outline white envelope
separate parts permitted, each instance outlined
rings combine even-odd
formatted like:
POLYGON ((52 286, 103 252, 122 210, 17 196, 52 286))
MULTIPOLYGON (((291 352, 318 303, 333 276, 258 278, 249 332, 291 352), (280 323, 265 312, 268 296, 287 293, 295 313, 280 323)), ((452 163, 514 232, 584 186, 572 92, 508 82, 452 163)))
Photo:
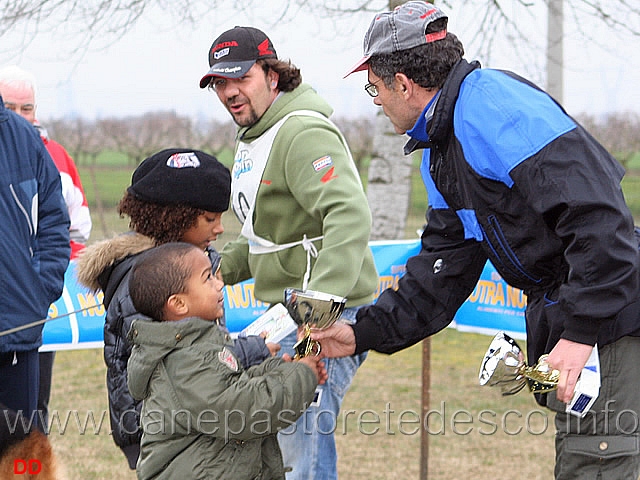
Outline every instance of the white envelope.
POLYGON ((595 345, 587 362, 581 373, 575 388, 574 394, 571 401, 567 405, 566 412, 579 417, 584 417, 588 412, 599 395, 599 391, 601 383, 599 357, 597 345, 595 345))
POLYGON ((259 335, 263 332, 268 332, 264 342, 274 343, 278 343, 288 335, 297 329, 297 325, 290 316, 286 308, 283 304, 279 303, 273 306, 238 334, 240 336, 259 335))

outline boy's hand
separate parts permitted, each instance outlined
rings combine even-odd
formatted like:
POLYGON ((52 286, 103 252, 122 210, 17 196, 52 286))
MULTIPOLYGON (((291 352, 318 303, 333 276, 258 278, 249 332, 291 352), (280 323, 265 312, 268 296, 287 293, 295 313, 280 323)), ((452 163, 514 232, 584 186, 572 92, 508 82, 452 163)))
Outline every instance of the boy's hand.
POLYGON ((281 348, 280 344, 275 343, 271 343, 267 342, 266 345, 269 351, 271 356, 276 356, 278 352, 279 352, 281 348))
POLYGON ((292 362, 293 360, 293 359, 289 354, 285 353, 281 357, 283 361, 288 362, 292 362))
POLYGON ((320 357, 314 355, 310 355, 301 359, 297 360, 298 361, 305 364, 311 368, 314 372, 316 376, 319 385, 324 384, 328 378, 328 375, 325 366, 324 362, 320 360, 320 357))
MULTIPOLYGON (((280 351, 281 347, 279 344, 275 343, 265 342, 266 345, 269 351, 271 356, 276 356, 279 351, 280 351)), ((268 332, 267 331, 263 331, 258 335, 262 338, 266 340, 268 336, 268 332)))

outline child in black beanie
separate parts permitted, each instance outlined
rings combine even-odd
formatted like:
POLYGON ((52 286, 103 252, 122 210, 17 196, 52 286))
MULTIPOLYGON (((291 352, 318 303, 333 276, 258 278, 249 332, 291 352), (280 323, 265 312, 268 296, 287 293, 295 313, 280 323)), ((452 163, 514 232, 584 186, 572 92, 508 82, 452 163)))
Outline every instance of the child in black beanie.
MULTIPOLYGON (((230 172, 216 158, 201 151, 181 148, 174 148, 161 151, 144 160, 133 173, 131 183, 120 202, 118 209, 120 216, 129 216, 131 232, 88 246, 77 260, 77 274, 79 282, 94 291, 101 290, 104 294, 103 303, 107 311, 104 332, 104 356, 107 367, 107 388, 109 397, 110 417, 113 439, 127 457, 131 469, 135 469, 140 447, 139 415, 142 404, 131 397, 127 384, 127 364, 131 351, 127 336, 133 317, 140 318, 129 296, 129 278, 131 270, 144 252, 156 246, 170 242, 187 242, 202 248, 209 256, 214 273, 219 266, 220 256, 210 245, 224 230, 221 219, 222 213, 228 209, 230 193, 230 172)), ((262 337, 251 336, 235 340, 233 350, 245 368, 259 363, 279 351, 279 345, 266 343, 262 337)), ((225 329, 224 317, 218 323, 225 329)))

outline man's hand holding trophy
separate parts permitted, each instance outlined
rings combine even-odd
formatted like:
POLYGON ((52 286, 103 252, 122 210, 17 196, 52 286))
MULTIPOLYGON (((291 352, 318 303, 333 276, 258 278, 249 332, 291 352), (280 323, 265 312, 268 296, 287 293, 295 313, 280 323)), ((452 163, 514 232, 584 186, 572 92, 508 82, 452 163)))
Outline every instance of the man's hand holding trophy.
MULTIPOLYGON (((519 392, 526 385, 532 393, 547 393, 557 389, 560 376, 560 372, 550 367, 547 361, 547 355, 542 355, 536 364, 531 366, 526 365, 523 352, 515 340, 503 332, 498 332, 492 341, 482 361, 479 374, 479 385, 499 386, 503 395, 511 395, 519 392)), ((575 389, 572 400, 567 404, 567 413, 582 417, 587 413, 599 395, 600 381, 600 369, 597 344, 593 349, 586 365, 583 369, 575 389)))
POLYGON ((499 386, 503 395, 511 395, 517 393, 527 385, 532 393, 544 393, 557 389, 560 372, 551 368, 546 362, 546 355, 542 356, 535 366, 526 366, 523 352, 515 340, 503 332, 499 332, 494 338, 489 347, 482 362, 479 375, 480 385, 499 386))
POLYGON ((284 304, 295 323, 303 328, 303 336, 294 346, 296 353, 294 358, 299 359, 312 355, 319 356, 322 348, 319 342, 311 339, 311 329, 326 329, 335 323, 343 313, 346 303, 346 298, 311 290, 300 290, 292 288, 286 288, 284 294, 284 304))

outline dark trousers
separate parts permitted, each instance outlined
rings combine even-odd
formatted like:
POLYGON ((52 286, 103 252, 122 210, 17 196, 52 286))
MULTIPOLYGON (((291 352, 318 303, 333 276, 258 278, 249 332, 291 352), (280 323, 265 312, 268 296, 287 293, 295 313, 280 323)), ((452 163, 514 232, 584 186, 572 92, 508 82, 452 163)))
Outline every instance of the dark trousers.
POLYGON ((41 414, 44 425, 48 425, 48 419, 50 395, 51 391, 53 364, 55 357, 55 352, 39 352, 39 391, 38 396, 37 409, 41 414))
POLYGON ((39 355, 37 349, 23 352, 0 352, 0 402, 17 412, 21 411, 25 421, 29 422, 33 415, 33 424, 39 426, 38 416, 33 414, 37 410, 37 405, 39 385, 39 355))
POLYGON ((565 413, 565 404, 558 401, 553 393, 549 393, 548 406, 556 412, 556 456, 555 479, 560 480, 598 479, 603 480, 637 479, 640 474, 640 398, 638 391, 640 380, 640 337, 626 336, 613 343, 599 348, 601 373, 601 386, 598 398, 584 419, 565 413))

